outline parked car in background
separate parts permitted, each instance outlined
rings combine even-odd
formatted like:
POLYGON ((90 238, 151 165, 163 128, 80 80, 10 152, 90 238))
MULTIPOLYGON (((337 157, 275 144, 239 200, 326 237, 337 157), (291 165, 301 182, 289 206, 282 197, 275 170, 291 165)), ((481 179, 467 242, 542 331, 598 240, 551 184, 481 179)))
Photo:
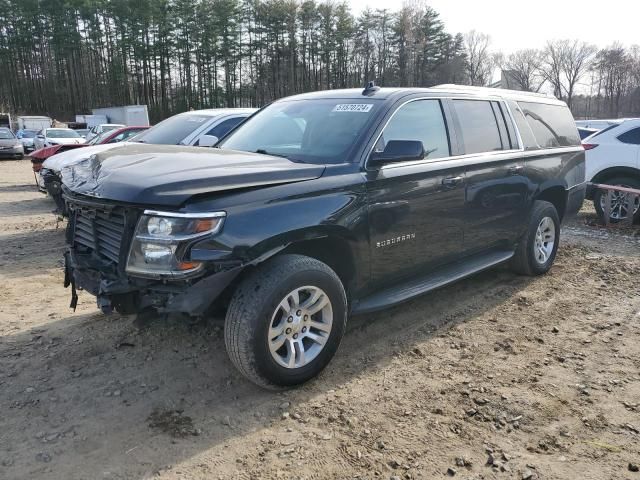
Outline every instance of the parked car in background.
POLYGON ((35 150, 35 146, 34 141, 36 136, 38 132, 37 130, 25 129, 17 131, 16 136, 21 142, 24 148, 25 153, 31 152, 35 150))
POLYGON ((68 128, 47 128, 38 132, 34 140, 35 149, 39 149, 56 145, 79 145, 85 143, 85 139, 80 136, 76 131, 68 128))
MULTIPOLYGON (((248 117, 258 109, 244 108, 233 109, 212 109, 196 111, 191 111, 175 115, 140 133, 126 142, 152 144, 206 146, 211 147, 248 117)), ((60 175, 62 170, 95 154, 106 150, 124 145, 124 142, 117 144, 109 144, 91 145, 78 151, 70 151, 62 152, 52 156, 36 168, 41 169, 40 175, 47 191, 55 201, 59 211, 64 215, 66 212, 61 194, 61 184, 60 175)), ((33 152, 37 158, 39 152, 33 152)))
POLYGON ((601 130, 593 128, 578 127, 578 132, 580 136, 581 140, 583 140, 601 130))
POLYGON ((121 128, 126 126, 123 124, 100 124, 91 128, 85 138, 88 142, 95 137, 109 131, 121 128))
POLYGON ((106 131, 90 140, 86 145, 95 145, 117 143, 127 141, 142 132, 149 129, 149 126, 129 126, 106 131))
POLYGON ((20 141, 9 128, 0 128, 0 158, 5 158, 22 159, 24 156, 24 147, 20 141))
POLYGON ((81 129, 75 129, 76 132, 82 137, 86 139, 87 136, 90 130, 91 129, 85 128, 81 129))
MULTIPOLYGON (((561 220, 576 213, 584 200, 584 153, 573 118, 566 104, 546 95, 447 85, 430 89, 380 89, 371 84, 365 89, 315 92, 279 100, 262 109, 209 150, 177 146, 128 144, 96 154, 62 172, 69 215, 65 261, 65 286, 72 286, 72 307, 77 303, 77 288, 96 296, 102 311, 147 315, 177 312, 200 317, 216 306, 226 308, 225 344, 233 364, 251 381, 272 389, 300 384, 316 376, 332 359, 344 334, 348 315, 384 309, 496 265, 508 262, 515 272, 531 276, 545 274, 553 264, 559 244, 561 220)), ((153 128, 136 139, 152 135, 153 128)))
MULTIPOLYGON (((626 119, 615 123, 583 140, 583 145, 586 151, 586 178, 590 183, 615 185, 640 189, 640 119, 626 119)), ((630 207, 626 194, 614 193, 611 202, 610 219, 614 222, 625 219, 629 214, 630 207)), ((593 200, 595 208, 600 217, 604 218, 605 201, 607 197, 606 192, 595 188, 589 188, 587 192, 587 198, 593 200)), ((637 220, 640 215, 640 202, 636 201, 633 207, 633 214, 637 220)))

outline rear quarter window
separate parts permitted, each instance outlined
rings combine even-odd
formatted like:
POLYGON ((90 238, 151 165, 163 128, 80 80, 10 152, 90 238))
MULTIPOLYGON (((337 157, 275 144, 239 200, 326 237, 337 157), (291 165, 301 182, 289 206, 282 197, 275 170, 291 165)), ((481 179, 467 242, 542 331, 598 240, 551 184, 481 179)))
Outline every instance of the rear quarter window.
POLYGON ((618 140, 624 143, 636 145, 640 145, 640 128, 635 128, 628 131, 618 136, 618 140))
POLYGON ((563 105, 555 105, 527 102, 518 102, 528 124, 538 144, 542 148, 552 148, 572 146, 579 146, 581 142, 573 116, 567 107, 563 105))

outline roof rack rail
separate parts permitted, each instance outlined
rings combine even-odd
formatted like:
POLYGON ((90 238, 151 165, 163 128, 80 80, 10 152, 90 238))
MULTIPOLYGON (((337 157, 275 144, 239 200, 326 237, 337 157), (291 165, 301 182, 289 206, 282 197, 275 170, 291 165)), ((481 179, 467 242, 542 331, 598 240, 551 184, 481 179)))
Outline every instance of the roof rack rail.
POLYGON ((509 95, 515 95, 528 96, 540 98, 556 98, 555 96, 545 93, 524 91, 508 89, 484 87, 460 85, 454 84, 443 84, 432 87, 432 89, 455 90, 465 91, 470 93, 474 92, 480 94, 487 94, 485 95, 503 93, 509 95))

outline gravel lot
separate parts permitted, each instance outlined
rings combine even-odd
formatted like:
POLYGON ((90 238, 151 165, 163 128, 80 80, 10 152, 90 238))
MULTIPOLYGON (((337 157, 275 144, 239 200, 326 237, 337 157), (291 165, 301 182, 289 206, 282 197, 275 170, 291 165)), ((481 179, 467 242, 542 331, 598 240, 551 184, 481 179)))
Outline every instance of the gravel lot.
POLYGON ((586 210, 563 230, 562 250, 550 275, 534 279, 515 276, 504 268, 492 270, 389 311, 352 319, 338 356, 318 380, 292 391, 277 393, 263 391, 245 381, 227 361, 219 318, 194 326, 177 317, 138 328, 127 318, 100 315, 91 296, 81 293, 77 312, 69 311, 69 291, 62 287, 61 255, 64 247, 64 224, 57 225, 52 202, 36 190, 29 161, 0 161, 0 479, 6 479, 287 478, 432 479, 451 475, 464 479, 640 479, 634 468, 640 465, 640 241, 638 231, 597 227, 592 211, 586 210))

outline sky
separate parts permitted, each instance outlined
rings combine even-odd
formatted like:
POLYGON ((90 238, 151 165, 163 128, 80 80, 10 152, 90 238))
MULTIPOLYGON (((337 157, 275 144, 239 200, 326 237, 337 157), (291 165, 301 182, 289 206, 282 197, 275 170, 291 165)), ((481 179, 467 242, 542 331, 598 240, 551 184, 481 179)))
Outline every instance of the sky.
MULTIPOLYGON (((640 0, 605 1, 581 0, 427 0, 426 3, 438 11, 449 33, 466 32, 474 29, 490 35, 492 40, 492 48, 507 53, 524 48, 541 48, 549 39, 577 39, 586 41, 600 47, 604 47, 618 41, 628 46, 640 43, 640 0)), ((347 0, 355 15, 368 6, 373 9, 382 8, 397 10, 402 6, 402 0, 347 0)))

